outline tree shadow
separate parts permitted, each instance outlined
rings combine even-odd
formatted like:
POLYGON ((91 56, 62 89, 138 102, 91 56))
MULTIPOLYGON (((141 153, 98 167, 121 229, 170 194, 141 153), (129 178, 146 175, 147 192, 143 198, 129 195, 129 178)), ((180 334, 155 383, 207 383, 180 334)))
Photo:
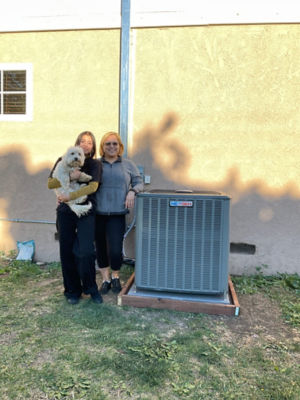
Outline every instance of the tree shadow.
POLYGON ((179 119, 175 113, 169 113, 162 118, 161 122, 157 127, 150 125, 137 133, 132 155, 135 162, 145 167, 145 174, 151 175, 151 185, 145 185, 146 192, 155 189, 173 190, 178 189, 189 189, 194 191, 211 190, 224 193, 231 197, 230 242, 254 245, 255 249, 255 254, 242 253, 230 255, 230 261, 231 271, 235 273, 245 272, 250 273, 256 272, 256 267, 262 265, 269 265, 265 273, 286 272, 294 273, 298 271, 300 256, 299 252, 300 244, 299 226, 300 222, 299 203, 300 193, 296 182, 280 189, 270 187, 263 180, 257 180, 245 183, 241 180, 238 168, 234 167, 230 168, 222 181, 209 182, 202 179, 190 179, 189 170, 191 157, 190 146, 185 145, 185 141, 179 141, 175 133, 179 119))
MULTIPOLYGON (((144 187, 146 191, 153 189, 175 190, 179 189, 204 190, 212 190, 224 193, 231 197, 230 242, 255 245, 255 254, 230 254, 230 270, 235 273, 248 272, 255 272, 255 268, 263 264, 269 265, 268 273, 283 272, 298 273, 300 254, 300 243, 299 226, 300 222, 299 189, 296 183, 288 185, 280 190, 269 187, 262 181, 242 182, 237 167, 229 169, 222 181, 211 182, 200 179, 191 179, 189 175, 192 151, 190 145, 179 139, 176 130, 180 119, 174 112, 165 115, 157 126, 150 124, 135 134, 135 141, 130 157, 139 165, 145 167, 145 174, 151 176, 151 184, 144 187)), ((47 180, 51 166, 44 165, 38 169, 33 170, 28 152, 24 146, 13 146, 0 149, 0 167, 2 172, 0 180, 1 187, 0 208, 0 250, 10 250, 16 247, 16 241, 36 240, 36 257, 46 261, 58 260, 58 243, 54 240, 56 199, 53 191, 47 189, 47 180), (12 222, 5 220, 21 219, 34 222, 12 222), (38 223, 33 221, 48 221, 54 224, 38 223)), ((134 238, 133 230, 128 237, 128 257, 134 257, 134 238)))
MULTIPOLYGON (((144 128, 142 132, 137 133, 133 149, 132 157, 137 164, 145 167, 145 175, 151 175, 151 184, 146 185, 145 189, 157 188, 157 182, 163 185, 163 188, 171 190, 178 189, 178 183, 175 179, 170 179, 170 172, 181 174, 183 171, 187 171, 190 165, 190 159, 187 152, 180 141, 175 138, 173 134, 178 124, 179 119, 175 113, 169 113, 163 117, 160 124, 156 127, 150 125, 144 128)), ((189 186, 187 184, 185 188, 189 186)))

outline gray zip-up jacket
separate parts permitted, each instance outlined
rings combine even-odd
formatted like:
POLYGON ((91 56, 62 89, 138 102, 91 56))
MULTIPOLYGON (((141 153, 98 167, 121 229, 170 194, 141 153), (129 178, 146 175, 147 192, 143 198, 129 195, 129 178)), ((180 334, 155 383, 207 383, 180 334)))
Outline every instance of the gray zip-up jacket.
POLYGON ((119 215, 128 213, 130 211, 125 208, 125 202, 126 196, 129 190, 132 189, 137 193, 143 190, 143 183, 142 178, 137 167, 133 161, 120 157, 114 162, 112 164, 108 162, 102 156, 101 160, 102 164, 102 177, 100 186, 96 194, 96 200, 97 204, 96 209, 96 214, 111 215, 119 215))

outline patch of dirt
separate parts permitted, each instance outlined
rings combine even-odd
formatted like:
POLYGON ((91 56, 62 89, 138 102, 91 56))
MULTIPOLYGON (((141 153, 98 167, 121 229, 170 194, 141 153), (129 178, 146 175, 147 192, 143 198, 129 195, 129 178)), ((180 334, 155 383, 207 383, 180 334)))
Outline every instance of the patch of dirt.
POLYGON ((46 279, 42 281, 37 282, 36 285, 42 287, 52 285, 53 283, 57 283, 61 282, 61 279, 57 278, 54 278, 50 279, 46 279))
POLYGON ((226 334, 231 336, 230 340, 231 342, 233 338, 240 343, 248 344, 253 341, 255 341, 262 337, 266 340, 271 342, 290 341, 296 343, 300 343, 300 331, 284 322, 281 311, 278 305, 269 298, 260 293, 249 295, 239 295, 238 298, 240 305, 240 315, 237 317, 231 317, 219 316, 213 318, 215 324, 216 319, 221 319, 225 327, 228 327, 226 334))
MULTIPOLYGON (((240 315, 236 317, 231 317, 219 315, 206 315, 207 322, 219 330, 220 334, 224 335, 224 339, 230 342, 235 341, 241 344, 249 344, 262 339, 269 342, 282 342, 300 343, 300 330, 293 327, 285 322, 280 307, 266 295, 260 292, 253 294, 238 294, 238 300, 240 304, 240 315)), ((112 304, 116 304, 117 296, 110 292, 104 297, 104 301, 112 304)), ((176 324, 176 330, 181 328, 184 330, 187 326, 184 322, 184 314, 176 324)), ((122 282, 123 286, 126 282, 122 282)))
MULTIPOLYGON (((116 304, 118 295, 114 293, 110 290, 106 295, 102 295, 103 299, 104 302, 110 304, 116 304)), ((102 284, 102 280, 100 272, 97 271, 96 274, 96 281, 99 289, 101 288, 102 284)), ((125 282, 120 279, 120 280, 122 287, 127 283, 125 282)))

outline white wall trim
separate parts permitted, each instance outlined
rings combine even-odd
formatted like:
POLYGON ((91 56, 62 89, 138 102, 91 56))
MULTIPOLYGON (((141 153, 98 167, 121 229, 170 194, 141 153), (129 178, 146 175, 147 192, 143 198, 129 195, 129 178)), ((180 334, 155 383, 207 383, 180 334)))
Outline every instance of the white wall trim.
MULTIPOLYGON (((131 27, 135 28, 144 27, 185 26, 223 24, 247 24, 270 23, 300 23, 300 14, 298 2, 293 0, 209 0, 131 0, 131 27)), ((0 19, 0 32, 27 31, 66 30, 79 29, 98 29, 121 28, 121 0, 20 0, 16 0, 8 4, 1 12, 0 19)))

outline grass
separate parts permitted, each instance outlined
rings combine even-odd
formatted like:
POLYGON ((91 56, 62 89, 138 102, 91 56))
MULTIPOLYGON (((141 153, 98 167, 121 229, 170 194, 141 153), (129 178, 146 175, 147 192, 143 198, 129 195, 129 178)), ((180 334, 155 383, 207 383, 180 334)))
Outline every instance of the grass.
POLYGON ((257 274, 246 276, 241 276, 233 277, 233 282, 237 291, 243 294, 254 294, 260 291, 276 301, 277 301, 280 306, 286 322, 296 327, 300 327, 300 303, 299 299, 300 291, 300 277, 296 274, 288 275, 290 274, 281 274, 270 276, 264 275, 261 268, 257 268, 257 274))
MULTIPOLYGON (((0 342, 1 348, 0 369, 0 391, 2 400, 85 399, 93 400, 128 399, 195 399, 266 399, 279 400, 300 398, 299 365, 299 341, 294 340, 299 333, 299 277, 284 275, 276 277, 265 277, 259 273, 252 277, 233 277, 238 296, 245 299, 258 294, 265 296, 282 310, 282 323, 290 334, 275 341, 265 336, 251 331, 243 334, 234 326, 239 324, 239 318, 175 312, 174 311, 118 307, 114 297, 100 306, 93 304, 87 297, 75 306, 68 305, 62 295, 60 264, 54 263, 41 267, 34 264, 4 259, 3 254, 0 263, 0 342)), ((132 272, 132 267, 122 267, 122 280, 126 281, 132 272)))

